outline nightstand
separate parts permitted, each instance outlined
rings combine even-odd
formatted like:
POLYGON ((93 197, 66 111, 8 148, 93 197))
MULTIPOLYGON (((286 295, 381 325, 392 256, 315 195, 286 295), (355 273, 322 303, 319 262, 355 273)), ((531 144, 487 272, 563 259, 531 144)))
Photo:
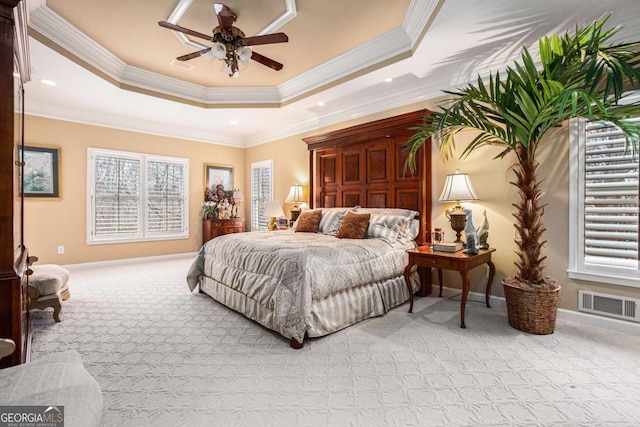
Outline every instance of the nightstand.
POLYGON ((242 232, 244 231, 244 218, 230 218, 228 219, 203 219, 203 237, 202 241, 203 245, 208 241, 216 237, 227 234, 242 232))
POLYGON ((439 297, 442 297, 443 278, 442 269, 457 271, 460 273, 462 281, 462 293, 460 317, 461 328, 465 328, 465 313, 466 303, 470 285, 469 282, 468 271, 483 264, 489 265, 489 275, 485 291, 486 306, 490 308, 490 295, 492 282, 495 274, 495 267, 491 259, 491 254, 496 250, 492 248, 486 250, 482 250, 476 255, 468 255, 460 251, 452 253, 436 251, 432 250, 430 245, 425 245, 417 248, 407 250, 409 257, 409 262, 405 269, 404 274, 405 279, 410 295, 410 302, 409 313, 412 313, 413 307, 413 293, 411 289, 409 274, 412 267, 415 265, 437 269, 440 288, 439 297))

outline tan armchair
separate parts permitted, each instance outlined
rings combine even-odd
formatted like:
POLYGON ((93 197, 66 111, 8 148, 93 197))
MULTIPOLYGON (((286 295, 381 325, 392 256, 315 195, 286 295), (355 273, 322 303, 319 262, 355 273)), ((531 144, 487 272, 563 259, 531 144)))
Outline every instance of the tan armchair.
POLYGON ((15 343, 13 340, 4 338, 0 338, 0 359, 1 359, 12 354, 15 350, 16 346, 15 347, 15 343))
POLYGON ((49 307, 54 308, 53 317, 56 322, 60 322, 59 316, 62 306, 62 301, 69 299, 70 295, 68 284, 70 276, 69 271, 62 267, 52 264, 47 264, 43 265, 29 267, 32 271, 28 278, 29 283, 28 292, 29 299, 28 310, 37 309, 42 310, 49 307))

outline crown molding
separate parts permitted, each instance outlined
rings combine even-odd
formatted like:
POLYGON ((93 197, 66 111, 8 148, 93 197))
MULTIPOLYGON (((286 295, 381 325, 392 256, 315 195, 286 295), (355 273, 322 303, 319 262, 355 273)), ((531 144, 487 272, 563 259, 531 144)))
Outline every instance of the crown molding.
POLYGON ((285 11, 266 26, 255 35, 263 35, 268 34, 274 32, 280 28, 292 19, 297 16, 297 9, 295 0, 284 0, 285 7, 285 11))
MULTIPOLYGON (((430 21, 440 2, 433 0, 412 0, 402 26, 395 29, 318 66, 276 87, 242 87, 238 88, 208 87, 189 83, 128 65, 102 46, 90 39, 63 18, 47 7, 45 0, 33 0, 30 5, 31 13, 29 26, 36 33, 72 55, 80 65, 89 65, 110 78, 112 82, 122 88, 136 91, 210 108, 277 106, 309 95, 320 88, 324 88, 377 66, 386 65, 386 62, 410 56, 418 37, 430 21)), ((293 18, 291 9, 295 10, 295 0, 284 0, 288 10, 275 21, 293 18)))
POLYGON ((420 41, 420 40, 427 26, 431 24, 438 12, 446 1, 447 0, 425 0, 421 1, 413 0, 410 4, 403 21, 402 26, 406 31, 411 41, 412 48, 420 41))
POLYGON ((377 64, 401 55, 408 55, 411 50, 411 41, 404 27, 398 27, 373 39, 306 72, 293 79, 278 86, 283 102, 302 97, 307 93, 318 89, 357 73, 377 64))
POLYGON ((96 68, 114 80, 119 82, 128 64, 118 58, 102 46, 89 38, 66 20, 44 5, 35 9, 30 14, 30 20, 29 25, 30 29, 35 31, 61 48, 90 65, 96 68))
POLYGON ((178 127, 174 125, 155 121, 143 120, 136 118, 72 108, 67 108, 54 105, 30 101, 25 106, 25 114, 59 120, 134 132, 205 143, 237 147, 243 147, 242 141, 237 139, 219 135, 215 135, 209 130, 198 129, 186 127, 178 127))

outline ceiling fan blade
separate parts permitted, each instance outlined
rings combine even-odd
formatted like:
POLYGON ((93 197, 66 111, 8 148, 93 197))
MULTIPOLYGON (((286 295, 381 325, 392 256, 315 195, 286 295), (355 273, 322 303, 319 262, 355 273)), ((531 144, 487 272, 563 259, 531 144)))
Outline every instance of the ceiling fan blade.
POLYGON ((214 6, 219 24, 222 30, 223 34, 231 36, 233 23, 235 22, 236 16, 226 5, 219 3, 214 3, 214 6))
POLYGON ((277 71, 281 70, 283 68, 283 64, 282 64, 264 56, 259 54, 254 51, 252 54, 251 59, 277 71))
POLYGON ((200 56, 207 53, 211 50, 211 48, 207 48, 202 50, 188 54, 175 58, 180 61, 186 61, 200 56))
POLYGON ((261 35, 259 36, 247 37, 243 39, 246 46, 270 44, 275 43, 281 43, 288 42, 288 36, 284 33, 273 33, 271 34, 261 35))
POLYGON ((193 30, 188 29, 172 23, 165 21, 161 21, 157 23, 162 27, 168 28, 177 31, 190 35, 201 38, 206 40, 213 41, 213 37, 193 30))

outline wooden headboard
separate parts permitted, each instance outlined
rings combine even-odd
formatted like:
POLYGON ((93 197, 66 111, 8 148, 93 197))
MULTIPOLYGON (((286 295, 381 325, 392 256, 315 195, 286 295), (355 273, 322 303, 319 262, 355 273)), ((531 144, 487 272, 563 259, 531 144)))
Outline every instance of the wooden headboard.
POLYGON ((310 206, 314 208, 343 206, 350 207, 358 205, 371 208, 403 208, 419 211, 420 233, 416 240, 420 243, 430 242, 431 194, 431 146, 430 141, 425 142, 417 156, 417 170, 413 176, 409 171, 404 175, 404 164, 409 152, 401 147, 415 131, 408 129, 422 122, 427 110, 422 110, 305 138, 310 154, 310 192, 312 196, 310 206))

